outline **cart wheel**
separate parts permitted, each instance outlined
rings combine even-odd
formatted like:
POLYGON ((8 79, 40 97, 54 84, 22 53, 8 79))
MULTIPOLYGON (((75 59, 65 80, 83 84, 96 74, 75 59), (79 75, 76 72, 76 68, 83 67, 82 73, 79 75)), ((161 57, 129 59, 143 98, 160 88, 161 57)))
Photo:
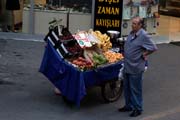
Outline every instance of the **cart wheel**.
POLYGON ((116 80, 108 82, 103 85, 102 84, 101 90, 102 96, 106 102, 113 102, 119 99, 122 93, 123 89, 123 84, 122 80, 116 80))

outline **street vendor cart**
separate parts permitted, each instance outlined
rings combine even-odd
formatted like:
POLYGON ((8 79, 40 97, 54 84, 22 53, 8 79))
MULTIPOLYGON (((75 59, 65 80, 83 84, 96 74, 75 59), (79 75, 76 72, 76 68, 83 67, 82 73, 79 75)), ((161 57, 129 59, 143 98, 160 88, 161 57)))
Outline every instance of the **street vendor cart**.
MULTIPOLYGON (((62 95, 65 99, 74 103, 78 106, 80 106, 80 102, 82 99, 86 94, 86 89, 90 87, 96 86, 100 86, 102 91, 102 95, 105 100, 109 102, 112 102, 116 100, 121 96, 122 90, 122 81, 118 80, 118 76, 120 68, 122 67, 122 63, 123 61, 122 59, 116 62, 112 63, 105 64, 97 66, 94 68, 83 70, 76 67, 69 61, 60 53, 59 49, 56 49, 56 46, 51 37, 48 36, 46 40, 47 44, 45 48, 44 54, 39 71, 45 75, 51 83, 61 91, 62 95)), ((51 31, 51 33, 53 33, 54 38, 58 38, 55 34, 55 32, 51 31)))

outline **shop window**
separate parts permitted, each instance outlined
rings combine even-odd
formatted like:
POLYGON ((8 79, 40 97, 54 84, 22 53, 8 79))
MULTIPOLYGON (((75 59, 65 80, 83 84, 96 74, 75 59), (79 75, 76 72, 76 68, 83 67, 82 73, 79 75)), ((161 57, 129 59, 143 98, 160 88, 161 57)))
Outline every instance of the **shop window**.
MULTIPOLYGON (((92 0, 75 0, 77 1, 73 0, 34 0, 34 9, 44 10, 48 10, 63 11, 68 11, 68 10, 72 13, 91 13, 92 5, 92 0)), ((26 8, 28 8, 31 6, 28 4, 27 3, 26 8)))
POLYGON ((160 0, 160 13, 163 15, 173 16, 176 17, 180 17, 180 0, 160 0))

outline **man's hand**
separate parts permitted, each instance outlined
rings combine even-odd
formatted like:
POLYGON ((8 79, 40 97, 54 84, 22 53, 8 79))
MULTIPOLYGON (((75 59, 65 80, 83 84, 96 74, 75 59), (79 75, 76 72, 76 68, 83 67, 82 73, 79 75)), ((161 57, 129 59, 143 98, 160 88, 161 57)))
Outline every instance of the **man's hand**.
POLYGON ((147 60, 147 56, 152 53, 154 52, 152 51, 147 50, 142 54, 142 58, 145 60, 147 60))
POLYGON ((142 58, 145 60, 147 60, 147 55, 143 53, 142 58))

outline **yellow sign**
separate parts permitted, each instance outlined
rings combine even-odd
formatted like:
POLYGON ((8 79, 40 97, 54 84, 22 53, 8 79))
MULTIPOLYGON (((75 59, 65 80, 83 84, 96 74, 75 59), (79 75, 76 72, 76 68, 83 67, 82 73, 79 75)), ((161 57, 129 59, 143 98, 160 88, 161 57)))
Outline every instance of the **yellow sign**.
POLYGON ((105 33, 108 29, 115 30, 119 31, 120 33, 121 29, 122 12, 122 0, 121 1, 119 0, 95 0, 95 5, 94 22, 94 30, 99 30, 103 33, 105 33))
POLYGON ((96 26, 103 26, 107 28, 115 27, 116 28, 120 27, 120 23, 121 21, 120 20, 112 19, 96 19, 96 26))
POLYGON ((98 6, 98 9, 97 14, 104 14, 115 15, 119 15, 120 9, 121 8, 115 7, 110 7, 98 6))

